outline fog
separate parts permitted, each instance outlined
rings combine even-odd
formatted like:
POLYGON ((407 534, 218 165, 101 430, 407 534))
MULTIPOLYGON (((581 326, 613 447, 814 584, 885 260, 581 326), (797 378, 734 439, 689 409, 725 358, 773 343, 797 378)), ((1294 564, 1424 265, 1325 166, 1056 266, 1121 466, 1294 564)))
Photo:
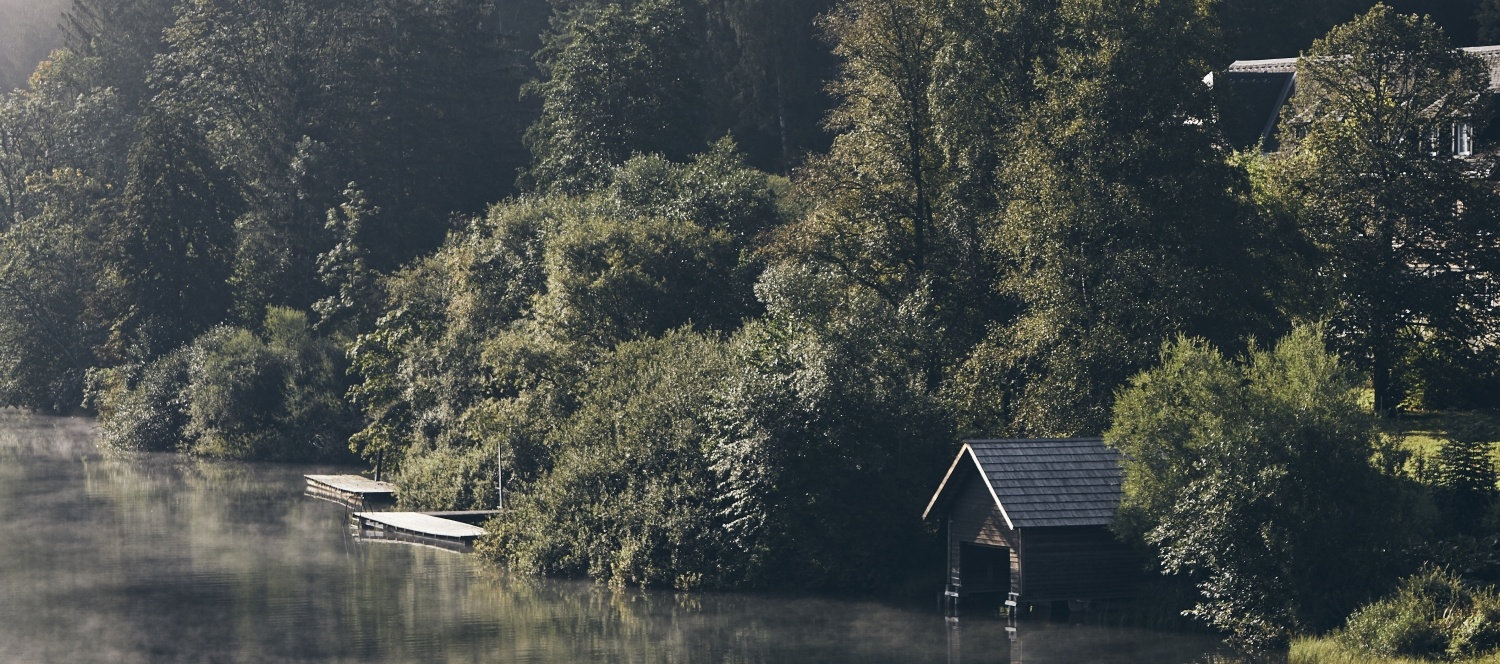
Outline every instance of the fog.
POLYGON ((344 507, 302 495, 304 472, 338 472, 337 467, 211 462, 163 454, 102 453, 93 445, 92 421, 84 418, 48 418, 0 408, 0 662, 12 663, 313 662, 732 662, 738 664, 822 662, 1104 663, 1213 661, 1220 649, 1211 637, 1024 621, 1013 642, 1002 619, 981 613, 948 623, 935 604, 905 608, 849 599, 730 593, 681 593, 614 589, 585 582, 512 576, 470 556, 427 547, 357 540, 349 531, 344 507))
POLYGON ((71 4, 71 0, 0 0, 0 91, 7 91, 23 85, 37 63, 62 42, 59 27, 61 12, 71 4))

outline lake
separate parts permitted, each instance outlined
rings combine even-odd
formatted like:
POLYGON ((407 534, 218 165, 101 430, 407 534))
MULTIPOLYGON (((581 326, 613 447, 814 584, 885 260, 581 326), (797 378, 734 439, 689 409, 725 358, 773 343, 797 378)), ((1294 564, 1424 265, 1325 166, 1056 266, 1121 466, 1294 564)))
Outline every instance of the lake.
POLYGON ((1219 651, 1215 640, 1198 636, 1029 621, 1020 623, 1014 647, 1000 619, 945 620, 938 609, 826 598, 614 590, 585 582, 511 576, 466 555, 422 546, 355 539, 349 532, 345 507, 303 496, 304 473, 351 472, 326 466, 209 462, 168 455, 101 453, 95 446, 91 419, 41 417, 0 410, 0 663, 327 662, 708 662, 731 663, 862 662, 1207 662, 1219 651))

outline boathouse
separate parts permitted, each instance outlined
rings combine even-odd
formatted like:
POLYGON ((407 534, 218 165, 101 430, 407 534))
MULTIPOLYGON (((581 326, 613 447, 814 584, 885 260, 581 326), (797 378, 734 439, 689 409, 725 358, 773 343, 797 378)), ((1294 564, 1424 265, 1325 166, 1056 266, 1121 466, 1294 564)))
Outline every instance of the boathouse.
POLYGON ((924 513, 924 519, 941 518, 947 539, 948 577, 945 595, 955 602, 962 597, 984 594, 1009 594, 1007 603, 1042 604, 1128 598, 1140 576, 1138 557, 1108 530, 1121 498, 1121 455, 1098 438, 966 440, 924 513))

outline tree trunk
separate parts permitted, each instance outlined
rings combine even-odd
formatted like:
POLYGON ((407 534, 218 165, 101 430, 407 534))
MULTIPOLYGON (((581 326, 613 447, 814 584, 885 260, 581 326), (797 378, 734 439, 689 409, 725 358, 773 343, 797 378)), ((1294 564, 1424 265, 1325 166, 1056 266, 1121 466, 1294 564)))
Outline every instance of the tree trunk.
POLYGON ((1386 349, 1378 348, 1373 351, 1372 364, 1373 409, 1376 415, 1383 418, 1390 417, 1395 414, 1399 393, 1392 384, 1392 372, 1390 364, 1390 354, 1386 349))

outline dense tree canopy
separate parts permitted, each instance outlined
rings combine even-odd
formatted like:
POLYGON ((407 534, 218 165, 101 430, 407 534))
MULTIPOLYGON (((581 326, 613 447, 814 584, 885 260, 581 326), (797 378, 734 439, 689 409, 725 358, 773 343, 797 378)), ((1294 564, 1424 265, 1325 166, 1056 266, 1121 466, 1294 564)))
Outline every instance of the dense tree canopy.
POLYGON ((705 140, 698 114, 702 103, 701 92, 689 71, 690 41, 683 9, 679 0, 645 0, 629 8, 611 2, 598 9, 574 13, 563 31, 553 35, 538 56, 547 80, 532 83, 528 91, 542 99, 542 116, 527 134, 528 145, 534 156, 534 164, 526 174, 534 189, 580 192, 597 183, 609 169, 635 154, 660 153, 677 160, 698 149, 705 140))

